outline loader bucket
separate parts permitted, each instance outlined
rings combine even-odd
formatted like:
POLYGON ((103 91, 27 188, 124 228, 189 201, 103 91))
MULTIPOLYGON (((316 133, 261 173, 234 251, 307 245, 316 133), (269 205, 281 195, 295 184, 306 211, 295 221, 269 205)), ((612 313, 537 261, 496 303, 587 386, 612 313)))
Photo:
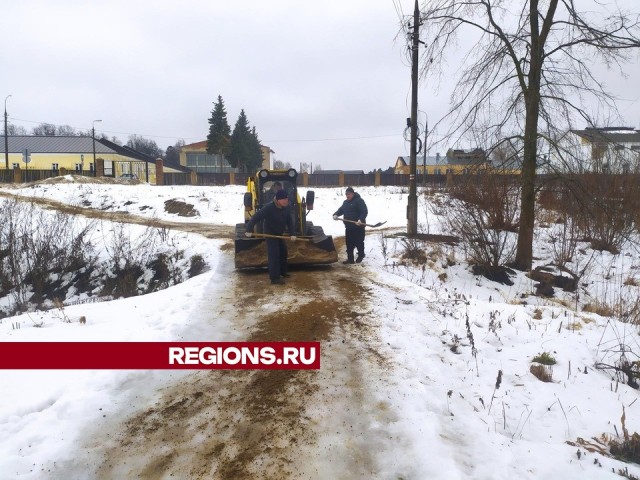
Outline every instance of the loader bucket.
MULTIPOLYGON (((317 241, 299 241, 293 242, 287 241, 288 255, 288 263, 291 265, 321 265, 334 263, 338 261, 338 255, 331 236, 325 236, 322 232, 321 227, 313 226, 314 237, 321 239, 317 241)), ((248 238, 244 237, 244 230, 242 227, 240 232, 237 231, 235 242, 235 267, 239 269, 246 268, 256 268, 268 266, 267 252, 265 239, 259 238, 248 238)))

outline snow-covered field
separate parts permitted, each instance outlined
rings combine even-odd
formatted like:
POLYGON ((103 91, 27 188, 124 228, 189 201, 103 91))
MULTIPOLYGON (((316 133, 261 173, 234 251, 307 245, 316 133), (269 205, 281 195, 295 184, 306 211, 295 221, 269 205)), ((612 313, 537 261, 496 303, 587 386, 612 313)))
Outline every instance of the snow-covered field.
MULTIPOLYGON (((356 189, 368 204, 370 224, 387 220, 385 234, 368 232, 364 267, 356 274, 372 293, 365 306, 378 327, 379 352, 388 360, 392 380, 375 393, 388 404, 385 438, 408 448, 386 450, 377 446, 378 436, 356 440, 376 454, 377 478, 456 479, 620 478, 617 470, 627 467, 629 474, 640 476, 640 467, 593 452, 603 439, 623 435, 622 414, 629 434, 640 431, 639 391, 615 379, 613 371, 594 368, 597 363, 616 364, 625 348, 628 361, 635 361, 640 351, 637 327, 581 310, 581 305, 595 301, 612 306, 638 297, 638 287, 624 280, 639 277, 640 259, 632 245, 619 255, 596 253, 579 290, 580 296, 559 291, 552 300, 532 296, 534 282, 519 272, 508 287, 471 275, 460 247, 424 244, 431 260, 426 268, 400 265, 403 243, 387 235, 406 229, 407 190, 397 187, 368 187, 356 189), (556 358, 552 382, 543 383, 529 372, 534 357, 545 352, 556 358)), ((61 467, 75 458, 85 429, 117 424, 156 396, 158 388, 190 373, 158 371, 42 371, 0 371, 0 478, 75 478, 61 467)), ((71 323, 64 323, 55 309, 0 320, 0 342, 39 341, 223 341, 244 340, 228 315, 210 313, 223 310, 225 280, 234 275, 232 252, 221 248, 224 241, 181 232, 177 240, 206 257, 207 272, 163 291, 133 298, 65 307, 71 323), (86 326, 78 323, 79 316, 86 316, 86 326)), ((242 220, 242 187, 167 187, 78 183, 60 183, 1 189, 7 193, 53 199, 80 206, 129 213, 160 219, 232 226, 242 220), (197 217, 180 217, 164 212, 164 201, 178 198, 195 206, 197 217)), ((345 196, 342 188, 316 188, 316 206, 309 218, 336 237, 343 234, 342 224, 330 218, 345 196)), ((442 233, 438 217, 428 212, 421 197, 418 223, 431 233, 442 233)), ((541 229, 534 252, 537 265, 549 262, 547 234, 541 229)), ((348 471, 336 472, 328 457, 326 474, 318 478, 351 478, 348 471)), ((374 430, 378 419, 365 409, 356 414, 374 430)), ((341 415, 334 416, 335 424, 323 424, 323 431, 344 430, 341 415)), ((335 264, 326 272, 353 267, 335 264)), ((293 292, 282 293, 283 305, 293 292)), ((593 254, 584 244, 584 258, 593 254)))

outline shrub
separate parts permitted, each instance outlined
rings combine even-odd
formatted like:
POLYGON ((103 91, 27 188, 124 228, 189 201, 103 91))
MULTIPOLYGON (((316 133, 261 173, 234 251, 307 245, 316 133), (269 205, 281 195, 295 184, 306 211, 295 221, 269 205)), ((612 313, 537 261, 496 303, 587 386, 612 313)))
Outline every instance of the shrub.
POLYGON ((199 275, 205 269, 206 263, 201 255, 193 255, 190 260, 190 266, 188 270, 188 274, 189 278, 199 275))
POLYGON ((549 366, 554 365, 558 362, 555 359, 551 354, 547 352, 543 352, 543 353, 538 355, 532 359, 532 362, 535 362, 540 364, 549 366))

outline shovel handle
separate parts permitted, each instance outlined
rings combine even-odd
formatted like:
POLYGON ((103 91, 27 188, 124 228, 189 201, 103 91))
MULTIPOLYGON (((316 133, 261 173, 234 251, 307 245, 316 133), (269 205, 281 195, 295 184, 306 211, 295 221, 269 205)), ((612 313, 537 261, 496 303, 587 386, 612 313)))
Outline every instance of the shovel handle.
MULTIPOLYGON (((268 234, 253 233, 252 235, 253 237, 266 238, 272 238, 286 240, 291 240, 291 236, 284 236, 268 234)), ((311 241, 311 239, 306 238, 296 237, 297 240, 304 241, 311 241)), ((250 238, 252 237, 247 237, 250 238)))
MULTIPOLYGON (((374 228, 379 227, 385 224, 386 222, 387 221, 383 222, 380 222, 376 224, 372 224, 362 223, 359 225, 364 226, 372 227, 374 228)), ((349 220, 342 218, 337 218, 336 221, 340 221, 352 223, 357 224, 357 221, 349 220)))
MULTIPOLYGON (((358 223, 357 221, 349 220, 342 218, 338 218, 337 221, 349 222, 350 223, 356 224, 358 223)), ((364 226, 369 226, 369 225, 365 223, 362 223, 359 225, 364 226)))

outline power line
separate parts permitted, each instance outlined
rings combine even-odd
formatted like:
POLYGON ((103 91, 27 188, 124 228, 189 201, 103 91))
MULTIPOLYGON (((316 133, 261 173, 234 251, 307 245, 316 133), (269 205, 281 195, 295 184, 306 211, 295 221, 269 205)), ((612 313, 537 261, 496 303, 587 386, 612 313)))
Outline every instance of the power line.
MULTIPOLYGON (((317 142, 343 141, 356 140, 374 139, 378 138, 397 137, 402 135, 402 133, 394 133, 392 134, 370 136, 348 137, 321 138, 317 139, 292 139, 270 140, 264 140, 264 143, 294 143, 317 142)), ((134 135, 149 138, 181 139, 186 140, 193 140, 197 141, 202 139, 199 137, 165 136, 135 133, 114 131, 100 129, 99 132, 104 133, 122 135, 134 135)), ((85 130, 84 128, 58 124, 47 122, 30 120, 13 117, 8 117, 14 120, 28 123, 32 123, 40 125, 44 124, 51 125, 55 127, 67 126, 79 131, 85 130)))
POLYGON ((403 135, 400 133, 396 133, 394 134, 381 135, 373 136, 349 137, 323 138, 321 139, 301 139, 279 140, 265 140, 265 143, 290 143, 315 142, 336 141, 353 140, 370 139, 390 137, 397 137, 403 135))

